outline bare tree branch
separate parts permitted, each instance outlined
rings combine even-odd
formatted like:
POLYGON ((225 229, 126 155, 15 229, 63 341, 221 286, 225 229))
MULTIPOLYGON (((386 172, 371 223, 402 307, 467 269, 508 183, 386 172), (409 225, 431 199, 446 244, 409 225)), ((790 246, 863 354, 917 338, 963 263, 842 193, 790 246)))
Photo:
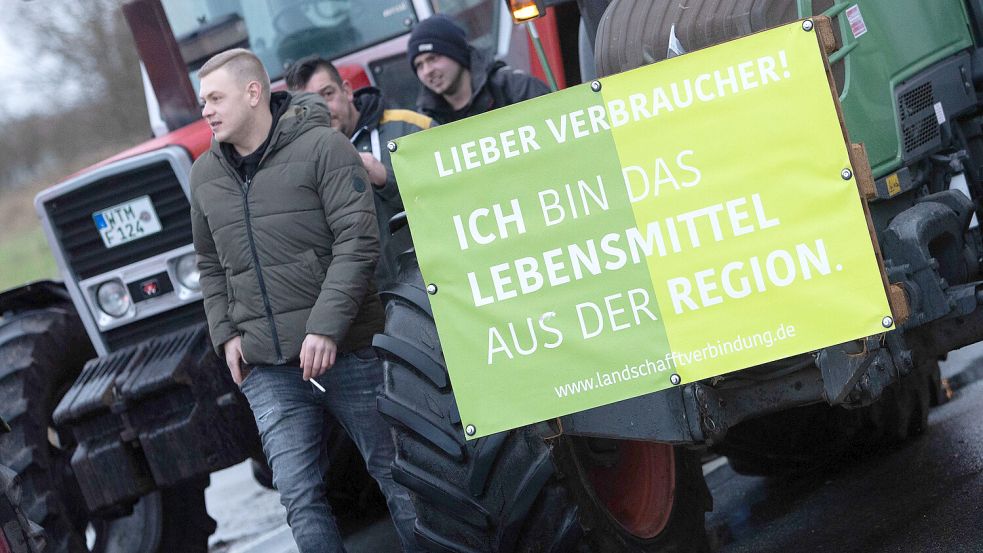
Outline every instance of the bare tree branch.
POLYGON ((0 111, 7 132, 0 134, 0 188, 56 165, 64 165, 85 157, 88 152, 101 151, 112 145, 127 145, 150 134, 137 54, 117 0, 35 0, 30 2, 9 2, 1 26, 19 52, 27 54, 30 63, 20 78, 8 83, 0 83, 0 97, 8 99, 0 111), (24 105, 16 98, 26 94, 43 98, 43 112, 19 114, 11 105, 24 105))

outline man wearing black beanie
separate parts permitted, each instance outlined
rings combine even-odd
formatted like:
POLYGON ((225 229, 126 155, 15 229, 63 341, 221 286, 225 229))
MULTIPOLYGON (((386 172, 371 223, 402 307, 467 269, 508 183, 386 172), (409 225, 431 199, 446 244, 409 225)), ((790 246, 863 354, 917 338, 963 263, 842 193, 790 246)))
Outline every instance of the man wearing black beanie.
POLYGON ((446 15, 438 14, 420 22, 411 33, 408 46, 409 61, 423 87, 417 101, 418 110, 442 124, 448 123, 548 93, 549 89, 543 82, 523 72, 513 69, 473 48, 467 43, 465 31, 446 15))

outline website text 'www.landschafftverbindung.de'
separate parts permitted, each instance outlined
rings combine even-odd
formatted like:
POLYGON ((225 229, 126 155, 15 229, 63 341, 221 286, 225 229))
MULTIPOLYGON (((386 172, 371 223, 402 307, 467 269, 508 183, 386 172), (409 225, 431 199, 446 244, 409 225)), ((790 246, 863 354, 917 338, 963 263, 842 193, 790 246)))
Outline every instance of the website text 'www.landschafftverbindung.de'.
POLYGON ((558 398, 568 397, 614 385, 622 384, 668 371, 675 371, 677 367, 684 367, 688 365, 716 359, 742 351, 759 348, 771 348, 778 342, 795 336, 795 329, 793 325, 783 324, 773 331, 769 330, 745 336, 741 335, 729 340, 719 340, 714 343, 709 342, 702 348, 686 352, 669 352, 664 357, 653 360, 647 358, 637 365, 625 364, 623 369, 606 372, 596 372, 594 376, 553 387, 558 398))

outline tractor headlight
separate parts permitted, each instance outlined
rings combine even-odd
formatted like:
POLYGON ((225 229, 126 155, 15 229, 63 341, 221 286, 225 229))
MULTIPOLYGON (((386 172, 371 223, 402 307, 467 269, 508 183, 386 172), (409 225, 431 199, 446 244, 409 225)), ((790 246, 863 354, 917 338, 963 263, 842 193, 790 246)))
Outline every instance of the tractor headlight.
POLYGON ((119 318, 126 314, 131 305, 131 298, 125 286, 120 281, 112 280, 100 285, 97 291, 97 299, 99 307, 107 314, 113 317, 119 318))
POLYGON ((197 266, 196 253, 189 253, 179 258, 175 268, 175 275, 180 284, 189 290, 196 291, 200 291, 200 274, 197 266))

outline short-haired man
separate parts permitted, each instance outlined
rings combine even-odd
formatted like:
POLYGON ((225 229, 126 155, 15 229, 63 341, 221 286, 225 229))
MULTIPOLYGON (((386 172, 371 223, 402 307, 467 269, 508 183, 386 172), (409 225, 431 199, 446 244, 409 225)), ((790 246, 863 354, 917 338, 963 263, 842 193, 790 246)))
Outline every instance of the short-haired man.
POLYGON ((434 122, 427 116, 406 109, 385 109, 385 100, 380 90, 374 87, 366 87, 354 92, 350 82, 342 77, 335 66, 326 60, 315 55, 300 59, 288 69, 285 76, 288 88, 292 91, 316 93, 325 100, 331 113, 331 126, 349 138, 359 153, 372 185, 380 228, 381 256, 376 270, 377 286, 384 290, 395 280, 397 269, 395 265, 396 254, 411 247, 407 232, 395 238, 389 234, 388 223, 390 218, 404 209, 392 168, 390 154, 386 146, 389 141, 417 131, 430 128, 434 122))
POLYGON ((370 343, 373 335, 382 329, 383 312, 371 278, 378 253, 378 233, 366 174, 360 158, 344 136, 330 128, 327 108, 316 95, 270 94, 269 78, 258 58, 246 49, 234 49, 214 56, 199 70, 202 113, 215 135, 210 149, 194 163, 191 173, 192 228, 211 339, 217 351, 225 356, 232 376, 249 401, 299 552, 345 551, 327 499, 321 466, 324 409, 331 412, 357 445, 386 497, 405 551, 417 551, 412 532, 415 514, 407 493, 392 481, 390 466, 395 454, 389 428, 376 410, 376 395, 382 381, 381 367, 370 343))
POLYGON ((417 108, 442 125, 545 94, 551 91, 543 82, 500 61, 496 61, 467 44, 465 31, 446 15, 438 14, 422 21, 412 31, 408 45, 409 61, 423 87, 417 101, 417 108))

